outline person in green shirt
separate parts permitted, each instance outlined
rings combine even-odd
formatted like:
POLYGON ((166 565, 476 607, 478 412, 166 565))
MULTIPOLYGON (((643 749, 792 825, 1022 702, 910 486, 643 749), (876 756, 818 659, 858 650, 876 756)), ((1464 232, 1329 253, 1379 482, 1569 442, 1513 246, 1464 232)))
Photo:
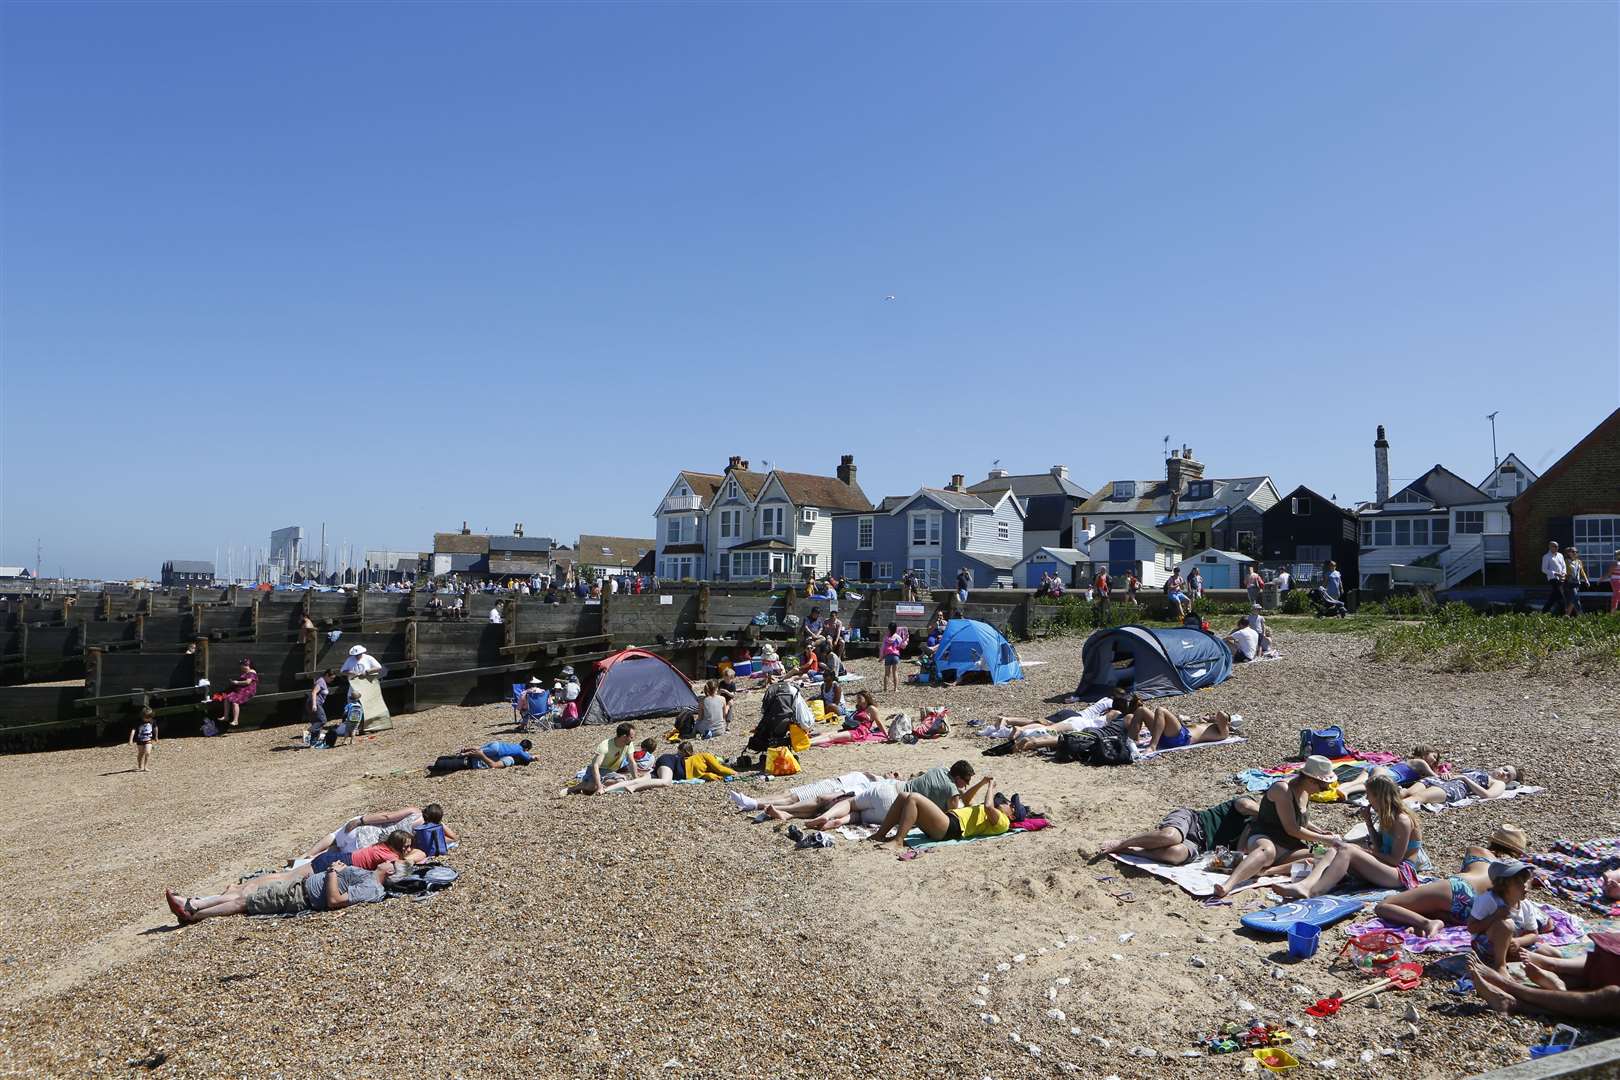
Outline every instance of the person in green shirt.
POLYGON ((1168 865, 1181 865, 1218 848, 1236 848, 1251 821, 1259 812, 1259 801, 1251 796, 1238 796, 1209 809, 1199 810, 1184 807, 1172 810, 1156 829, 1130 837, 1108 841, 1097 850, 1098 857, 1117 853, 1134 854, 1168 865))
POLYGON ((633 792, 647 788, 669 786, 673 781, 649 776, 640 776, 631 754, 636 732, 634 726, 627 722, 618 725, 614 736, 603 740, 596 746, 586 768, 586 774, 577 784, 567 790, 569 794, 595 795, 621 791, 633 792))
POLYGON ((948 769, 930 769, 903 784, 884 821, 871 839, 880 845, 900 848, 911 829, 919 828, 929 840, 943 841, 1004 832, 1011 826, 1008 815, 992 805, 993 778, 987 776, 968 787, 973 774, 972 766, 964 760, 956 762, 948 769))
POLYGON ((971 797, 971 793, 967 793, 974 776, 973 766, 965 760, 958 760, 948 768, 936 767, 917 774, 900 785, 901 794, 915 793, 922 795, 943 811, 962 805, 971 797))

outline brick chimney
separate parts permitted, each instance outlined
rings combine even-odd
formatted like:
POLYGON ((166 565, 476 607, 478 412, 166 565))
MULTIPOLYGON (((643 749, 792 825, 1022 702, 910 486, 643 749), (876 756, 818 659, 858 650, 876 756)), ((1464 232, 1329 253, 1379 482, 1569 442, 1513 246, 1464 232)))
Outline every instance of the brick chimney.
POLYGON ((854 486, 856 482, 857 468, 852 454, 843 454, 840 459, 836 472, 837 479, 847 486, 854 486))
POLYGON ((1066 465, 1062 464, 1050 466, 1050 474, 1061 480, 1068 478, 1068 470, 1066 465))
POLYGON ((1172 501, 1172 512, 1185 480, 1180 450, 1172 449, 1166 463, 1166 478, 1172 501))
POLYGON ((724 472, 729 473, 733 471, 746 468, 747 467, 739 455, 731 455, 724 472))
POLYGON ((1204 476, 1204 464, 1195 460, 1190 447, 1184 445, 1181 452, 1181 476, 1188 481, 1200 479, 1204 476))
POLYGON ((1389 453, 1389 446, 1383 425, 1377 425, 1375 444, 1375 467, 1376 503, 1381 505, 1388 500, 1390 494, 1389 453))
POLYGON ((964 474, 953 474, 946 490, 957 492, 963 491, 965 486, 965 478, 964 474))
POLYGON ((470 535, 470 529, 467 521, 465 519, 461 528, 461 535, 470 535))

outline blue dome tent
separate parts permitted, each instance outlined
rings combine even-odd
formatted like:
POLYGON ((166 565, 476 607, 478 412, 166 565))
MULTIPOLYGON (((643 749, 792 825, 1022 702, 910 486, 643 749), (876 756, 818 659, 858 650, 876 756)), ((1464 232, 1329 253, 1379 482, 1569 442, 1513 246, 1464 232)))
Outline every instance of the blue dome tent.
POLYGON ((1180 695, 1223 682, 1231 675, 1232 653, 1224 641, 1212 633, 1195 628, 1152 629, 1134 624, 1098 630, 1089 636, 1082 650, 1083 672, 1076 694, 1092 701, 1124 685, 1144 699, 1180 695))
POLYGON ((961 682, 964 675, 980 672, 988 674, 990 683, 997 684, 1024 677, 1014 648, 1000 632, 988 624, 977 620, 955 619, 947 623, 933 664, 934 682, 961 682))

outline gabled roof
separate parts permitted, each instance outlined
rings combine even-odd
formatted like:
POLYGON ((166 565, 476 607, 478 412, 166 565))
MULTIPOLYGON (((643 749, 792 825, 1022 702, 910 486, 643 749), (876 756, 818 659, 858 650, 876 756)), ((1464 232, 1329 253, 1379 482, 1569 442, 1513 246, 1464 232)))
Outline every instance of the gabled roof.
POLYGON ((1290 500, 1297 497, 1308 497, 1323 505, 1331 507, 1347 517, 1355 517, 1355 512, 1350 509, 1339 505, 1329 498, 1303 484, 1298 486, 1281 497, 1275 506, 1283 508, 1279 513, 1291 512, 1290 500))
POLYGON ((993 508, 990 504, 974 495, 942 489, 931 488, 924 486, 909 496, 887 497, 883 500, 884 512, 892 515, 919 499, 925 499, 933 501, 945 508, 956 511, 977 512, 991 512, 993 508))
POLYGON ((724 480, 723 475, 702 473, 691 471, 682 471, 678 475, 695 493, 703 499, 705 506, 711 502, 719 490, 724 480))
MULTIPOLYGON (((1083 514, 1130 513, 1167 513, 1170 508, 1170 486, 1165 478, 1152 480, 1111 481, 1081 504, 1074 512, 1083 514), (1115 484, 1130 483, 1135 485, 1133 495, 1122 499, 1113 498, 1115 484)), ((1212 482, 1212 495, 1209 499, 1190 500, 1185 497, 1185 489, 1177 502, 1177 514, 1220 507, 1235 508, 1259 491, 1264 491, 1271 478, 1267 476, 1222 478, 1202 477, 1212 482)), ((1257 503, 1263 511, 1271 503, 1257 503)))
POLYGON ((1190 562, 1202 556, 1209 555, 1220 556, 1236 562, 1254 562, 1253 558, 1242 553, 1212 548, 1206 548, 1184 557, 1183 562, 1190 562))
POLYGON ((1605 440, 1620 440, 1620 409, 1616 409, 1555 462, 1529 487, 1519 494, 1518 498, 1524 498, 1538 487, 1556 480, 1570 465, 1577 462, 1589 449, 1605 440))
POLYGON ((836 477, 786 472, 774 470, 770 475, 777 479, 790 501, 797 507, 809 506, 839 511, 862 511, 871 509, 871 503, 857 484, 846 485, 836 477))
POLYGON ((793 552, 795 547, 779 538, 770 537, 757 539, 729 547, 724 551, 729 552, 753 550, 766 550, 788 552, 793 552))
POLYGON ((175 573, 204 574, 212 575, 215 570, 214 563, 210 561, 194 560, 170 560, 166 568, 175 573))
POLYGON ((1396 501, 1404 494, 1411 493, 1429 501, 1437 508, 1474 503, 1498 501, 1437 463, 1421 476, 1392 493, 1389 499, 1379 506, 1379 510, 1389 509, 1400 510, 1400 504, 1396 501))
POLYGON ((1089 498, 1092 493, 1066 477, 1060 477, 1049 471, 1043 473, 1000 476, 993 476, 966 488, 971 494, 990 495, 1009 490, 1022 501, 1037 496, 1064 496, 1079 501, 1089 498))
POLYGON ((1090 559, 1089 553, 1073 548, 1049 547, 1043 546, 1025 556, 1022 561, 1026 561, 1034 555, 1044 553, 1060 563, 1072 566, 1090 559))
POLYGON ((1511 451, 1491 471, 1477 486, 1482 491, 1488 487, 1498 474, 1504 471, 1511 471, 1527 478, 1527 486, 1534 483, 1540 476, 1531 469, 1511 451))
POLYGON ((1102 529, 1098 534, 1098 540, 1117 529, 1128 529, 1136 532, 1159 546, 1173 548, 1179 551, 1183 548, 1180 542, 1151 526, 1147 525, 1140 525, 1127 522, 1120 522, 1102 529))
POLYGON ((551 537, 533 537, 509 535, 497 536, 487 537, 487 550, 494 552, 506 551, 530 553, 548 553, 555 544, 551 537))
POLYGON ((576 554, 576 562, 589 566, 614 566, 633 567, 650 550, 656 550, 656 542, 650 539, 630 538, 582 534, 579 538, 579 545, 576 554))

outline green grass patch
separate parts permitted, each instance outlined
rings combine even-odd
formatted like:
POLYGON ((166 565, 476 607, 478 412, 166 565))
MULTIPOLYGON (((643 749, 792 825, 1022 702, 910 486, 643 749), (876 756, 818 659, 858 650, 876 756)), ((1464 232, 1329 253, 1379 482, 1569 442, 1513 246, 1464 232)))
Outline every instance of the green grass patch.
POLYGON ((1592 671, 1611 668, 1620 658, 1620 619, 1594 613, 1571 619, 1539 614, 1479 614, 1465 605, 1452 603, 1435 610, 1430 617, 1418 622, 1388 623, 1376 632, 1373 659, 1424 663, 1442 671, 1461 673, 1498 670, 1522 670, 1532 674, 1543 670, 1551 660, 1570 658, 1579 670, 1592 671))

